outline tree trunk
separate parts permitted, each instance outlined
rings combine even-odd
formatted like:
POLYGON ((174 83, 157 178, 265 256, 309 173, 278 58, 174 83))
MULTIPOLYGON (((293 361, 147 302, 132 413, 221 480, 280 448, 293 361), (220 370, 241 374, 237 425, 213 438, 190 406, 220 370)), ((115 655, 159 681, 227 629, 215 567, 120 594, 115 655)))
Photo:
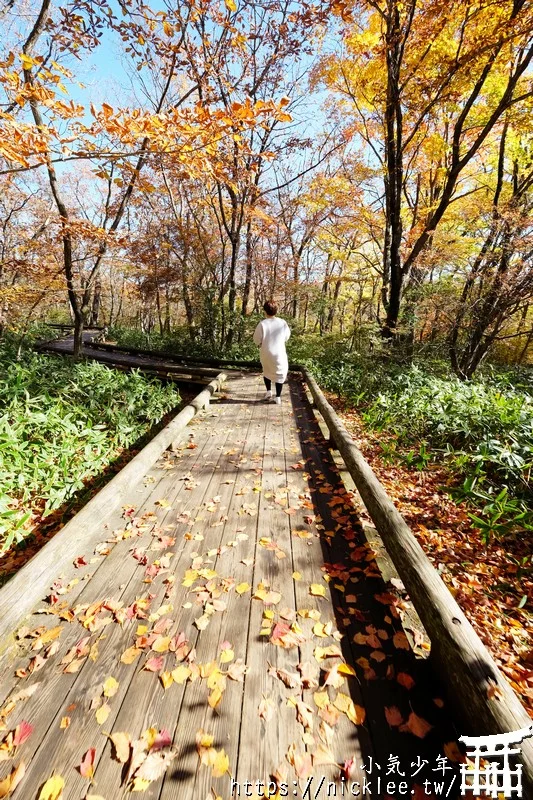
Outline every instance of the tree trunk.
POLYGON ((246 264, 245 281, 243 291, 242 304, 242 308, 241 312, 243 317, 247 317, 253 270, 253 259, 252 236, 252 226, 251 220, 247 222, 246 235, 246 264))
POLYGON ((403 178, 402 145, 403 119, 400 94, 400 68, 402 58, 400 36, 400 14, 396 0, 389 0, 388 6, 386 39, 387 85, 387 96, 385 118, 385 134, 386 138, 385 157, 386 174, 385 185, 386 209, 386 227, 385 248, 383 256, 383 266, 384 278, 389 277, 389 282, 385 308, 387 313, 383 331, 384 338, 393 338, 396 334, 399 316, 403 281, 404 277, 401 258, 402 226, 401 210, 403 178))
POLYGON ((101 292, 102 286, 100 277, 98 277, 95 282, 92 304, 90 319, 90 325, 93 327, 98 326, 101 303, 101 292))

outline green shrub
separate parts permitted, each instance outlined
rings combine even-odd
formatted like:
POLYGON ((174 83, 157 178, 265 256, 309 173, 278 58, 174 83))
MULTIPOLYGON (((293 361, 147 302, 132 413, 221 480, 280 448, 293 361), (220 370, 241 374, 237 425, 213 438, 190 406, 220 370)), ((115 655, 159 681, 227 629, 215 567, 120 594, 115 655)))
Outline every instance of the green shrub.
POLYGON ((0 553, 16 541, 22 540, 27 532, 25 526, 33 509, 46 516, 62 506, 92 478, 100 474, 105 467, 180 401, 175 388, 136 372, 126 373, 115 371, 95 362, 74 363, 65 359, 26 352, 17 361, 15 348, 10 341, 0 344, 0 362, 2 373, 0 386, 0 553))

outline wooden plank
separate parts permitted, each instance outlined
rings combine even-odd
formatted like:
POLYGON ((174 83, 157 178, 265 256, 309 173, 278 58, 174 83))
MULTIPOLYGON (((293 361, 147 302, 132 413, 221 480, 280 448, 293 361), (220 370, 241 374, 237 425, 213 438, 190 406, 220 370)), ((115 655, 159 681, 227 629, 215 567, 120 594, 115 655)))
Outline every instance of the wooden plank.
MULTIPOLYGON (((524 728, 530 724, 529 716, 516 695, 427 557, 406 523, 399 513, 332 408, 309 373, 303 372, 316 404, 327 423, 362 498, 410 596, 431 640, 432 659, 442 681, 453 697, 467 730, 476 735, 496 734, 524 728)), ((527 784, 533 792, 533 739, 525 739, 522 745, 522 761, 527 784)))
POLYGON ((96 544, 99 526, 103 518, 120 506, 124 499, 126 492, 140 480, 168 446, 184 433, 187 425, 220 386, 225 376, 221 373, 220 377, 203 390, 191 403, 186 406, 102 489, 66 524, 58 534, 17 573, 0 591, 0 652, 12 644, 11 634, 21 621, 34 607, 42 595, 43 587, 51 583, 60 571, 83 549, 87 549, 96 544))
MULTIPOLYGON (((296 386, 292 385, 292 413, 287 423, 285 448, 290 506, 296 509, 290 517, 294 568, 302 578, 295 582, 297 606, 300 610, 306 608, 321 616, 301 621, 307 638, 301 648, 301 659, 312 664, 323 680, 329 668, 342 662, 337 658, 324 660, 321 671, 314 656, 314 647, 342 646, 343 657, 349 665, 353 666, 351 647, 343 622, 344 614, 335 611, 342 603, 341 594, 334 588, 335 580, 325 583, 324 561, 331 561, 331 554, 326 541, 322 542, 313 520, 321 518, 321 510, 312 502, 306 461, 300 441, 310 435, 305 426, 304 404, 296 386), (324 636, 313 635, 316 622, 332 629, 331 634, 324 636), (314 584, 325 587, 325 597, 313 596, 309 588, 314 584), (309 533, 310 538, 302 538, 301 532, 309 533), (336 632, 344 637, 340 640, 333 636, 336 632)), ((315 743, 308 749, 315 754, 320 746, 334 756, 336 764, 322 764, 314 767, 315 789, 322 779, 337 783, 340 792, 340 766, 353 757, 354 765, 350 773, 350 780, 363 783, 365 775, 362 765, 369 756, 374 756, 374 749, 368 729, 364 724, 357 726, 341 713, 336 724, 328 727, 316 721, 315 743)), ((363 707, 364 701, 358 681, 355 677, 346 677, 339 691, 351 697, 356 706, 363 707)), ((328 694, 331 702, 336 699, 337 689, 324 686, 303 691, 302 700, 318 713, 314 698, 315 691, 328 694)), ((325 468, 316 448, 312 455, 315 468, 325 468)), ((317 631, 324 633, 318 626, 317 631)))
MULTIPOLYGON (((174 745, 178 752, 175 771, 165 776, 160 800, 191 800, 209 795, 212 785, 221 788, 227 781, 223 779, 213 779, 211 767, 200 766, 195 743, 196 733, 201 729, 214 736, 214 748, 224 749, 229 759, 230 769, 236 764, 240 732, 243 683, 226 678, 226 685, 221 702, 215 709, 209 707, 206 680, 185 683, 180 717, 174 730, 174 745)), ((259 493, 252 491, 253 482, 260 488, 262 478, 255 472, 262 464, 266 416, 258 402, 258 390, 256 381, 248 379, 245 386, 251 385, 255 402, 240 407, 239 417, 242 421, 239 426, 240 434, 235 443, 240 452, 231 456, 228 465, 234 464, 230 473, 236 480, 228 489, 228 517, 218 547, 229 539, 234 540, 242 533, 249 537, 217 557, 213 567, 222 579, 231 577, 235 586, 245 582, 252 584, 253 564, 245 564, 241 559, 253 559, 255 549, 258 518, 259 493), (244 505, 246 510, 255 514, 243 513, 244 505)), ((241 596, 233 589, 223 597, 228 606, 225 612, 213 616, 208 628, 197 635, 195 645, 197 664, 204 664, 216 661, 224 672, 228 668, 220 663, 220 645, 226 641, 231 644, 236 658, 246 662, 251 596, 250 590, 241 596)))
POLYGON ((274 591, 280 592, 282 596, 279 604, 267 606, 260 600, 252 600, 247 657, 248 672, 245 679, 241 730, 237 764, 232 766, 232 774, 242 786, 247 780, 268 782, 275 771, 290 781, 296 780, 296 774, 287 761, 289 750, 293 745, 300 755, 305 751, 301 743, 302 729, 297 721, 295 708, 287 706, 287 699, 291 693, 278 678, 268 674, 269 663, 274 669, 294 672, 299 661, 299 648, 285 649, 271 643, 268 636, 261 636, 264 610, 274 611, 274 622, 280 621, 285 609, 295 614, 296 602, 294 590, 289 518, 283 507, 276 501, 285 498, 286 480, 283 429, 283 416, 287 407, 269 404, 264 407, 268 422, 265 440, 261 495, 258 518, 258 541, 256 545, 254 572, 254 590, 258 589, 260 583, 268 583, 274 591), (258 544, 262 537, 269 538, 286 554, 284 558, 277 558, 275 552, 258 544), (264 720, 259 717, 259 706, 264 700, 273 707, 270 718, 264 720))

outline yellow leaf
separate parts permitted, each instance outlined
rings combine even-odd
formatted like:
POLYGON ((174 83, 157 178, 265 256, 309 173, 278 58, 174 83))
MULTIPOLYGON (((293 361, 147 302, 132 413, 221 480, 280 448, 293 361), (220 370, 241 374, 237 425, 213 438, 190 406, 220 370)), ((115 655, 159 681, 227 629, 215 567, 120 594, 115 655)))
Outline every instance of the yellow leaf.
POLYGON ((363 723, 366 715, 365 709, 355 705, 350 697, 344 694, 339 692, 333 704, 336 708, 347 716, 354 724, 359 725, 363 723))
POLYGON ((111 709, 108 704, 103 704, 96 712, 96 719, 99 725, 103 724, 107 719, 110 713, 111 709))
POLYGON ((233 11, 233 12, 237 10, 237 6, 235 0, 225 0, 226 8, 227 6, 228 10, 233 11))
POLYGON ((59 800, 62 796, 64 785, 64 779, 58 775, 54 775, 46 781, 41 790, 38 800, 59 800))
POLYGON ((209 761, 213 771, 213 777, 221 777, 227 773, 229 769, 229 758, 223 749, 219 751, 212 749, 209 755, 209 761))
POLYGON ((216 708, 219 704, 222 698, 223 694, 219 686, 215 686, 215 687, 211 693, 208 698, 208 703, 211 708, 216 708))
POLYGON ((114 696, 118 690, 119 684, 114 677, 108 677, 103 686, 103 692, 104 696, 109 698, 114 696))
POLYGON ((160 673, 159 677, 163 686, 165 690, 169 688, 173 682, 173 677, 172 673, 168 671, 163 671, 165 672, 160 673))
POLYGON ((147 633, 148 629, 148 625, 138 625, 136 632, 136 636, 141 636, 147 633))
POLYGON ((330 645, 326 647, 321 647, 317 646, 314 650, 314 657, 319 663, 327 658, 334 657, 341 657, 341 651, 337 645, 330 645))
POLYGON ((313 696, 315 703, 318 708, 322 709, 326 707, 329 703, 329 696, 327 691, 322 692, 315 692, 313 696))
POLYGON ((157 738, 158 732, 155 727, 151 727, 143 731, 142 738, 146 743, 148 750, 150 750, 154 744, 157 738))
POLYGON ((139 777, 135 777, 132 784, 131 791, 134 792, 144 792, 150 785, 151 781, 139 777))
POLYGON ((298 571, 294 571, 292 574, 292 576, 293 580, 298 581, 302 580, 302 576, 300 572, 298 571))
POLYGON ((123 653, 121 657, 121 662, 125 664, 130 664, 138 658, 142 651, 141 649, 132 646, 123 653))
POLYGON ((194 622, 195 626, 201 631, 205 630, 209 624, 210 619, 209 615, 204 613, 198 618, 194 622))
POLYGON ((152 651, 159 653, 164 653, 168 651, 171 639, 168 637, 159 637, 152 646, 152 651))
POLYGON ((198 735, 197 740, 197 744, 202 747, 207 748, 212 747, 214 741, 214 737, 212 734, 208 734, 202 731, 198 735))
POLYGON ((25 53, 21 53, 20 56, 23 68, 27 70, 31 69, 31 67, 38 63, 32 58, 26 55, 25 53))
POLYGON ((355 676, 356 674, 355 670, 349 665, 344 663, 339 665, 338 664, 337 671, 340 673, 346 675, 355 676))
POLYGON ((172 677, 174 681, 178 684, 183 684, 191 674, 190 668, 182 664, 172 671, 172 677))
POLYGON ((315 636, 319 637, 324 638, 330 635, 326 630, 326 624, 321 622, 317 622, 313 627, 312 631, 315 636))
POLYGON ((71 721, 70 717, 66 716, 61 719, 60 725, 60 729, 65 729, 69 727, 71 721))
POLYGON ((226 663, 231 662, 234 658, 234 651, 231 649, 226 649, 221 651, 220 660, 221 663, 226 663))
POLYGON ((244 593, 249 591, 251 588, 250 584, 249 584, 245 582, 238 584, 235 589, 236 592, 240 595, 244 594, 244 593))
POLYGON ((320 584, 311 584, 310 588, 309 590, 311 595, 325 597, 326 592, 325 590, 325 586, 324 586, 320 584))

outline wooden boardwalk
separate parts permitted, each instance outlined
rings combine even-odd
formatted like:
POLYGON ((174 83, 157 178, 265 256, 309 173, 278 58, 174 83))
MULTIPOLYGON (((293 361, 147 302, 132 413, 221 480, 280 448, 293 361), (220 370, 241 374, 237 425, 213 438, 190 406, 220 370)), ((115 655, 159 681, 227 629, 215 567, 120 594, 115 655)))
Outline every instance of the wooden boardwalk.
MULTIPOLYGON (((159 376, 180 384, 187 384, 205 385, 221 370, 208 367, 185 365, 155 353, 150 355, 116 351, 112 352, 89 346, 98 332, 93 330, 86 330, 83 335, 84 344, 81 353, 84 358, 96 361, 117 369, 128 370, 138 369, 142 372, 159 376)), ((74 341, 74 335, 69 335, 58 339, 43 343, 40 348, 44 353, 72 356, 74 341)), ((240 371, 230 370, 232 375, 242 375, 240 371)))
MULTIPOLYGON (((427 778, 434 781, 438 755, 452 753, 457 732, 427 660, 415 656, 401 625, 406 599, 382 579, 371 544, 366 542, 351 495, 346 492, 299 380, 286 387, 282 407, 262 402, 264 388, 259 375, 250 375, 230 381, 228 389, 191 423, 189 433, 175 452, 169 451, 130 493, 123 511, 104 520, 91 550, 84 550, 44 593, 34 616, 20 622, 15 643, 0 660, 0 784, 22 761, 25 774, 12 796, 34 800, 47 780, 60 775, 65 800, 92 797, 117 800, 137 791, 151 800, 201 800, 232 797, 232 779, 238 781, 245 796, 245 781, 287 782, 289 796, 301 797, 310 777, 314 780, 311 797, 328 798, 326 781, 346 782, 372 779, 372 798, 406 796, 386 790, 386 781, 406 782, 416 795, 427 778), (402 758, 402 778, 390 759, 402 758)), ((458 782, 447 797, 458 797, 458 782)))

